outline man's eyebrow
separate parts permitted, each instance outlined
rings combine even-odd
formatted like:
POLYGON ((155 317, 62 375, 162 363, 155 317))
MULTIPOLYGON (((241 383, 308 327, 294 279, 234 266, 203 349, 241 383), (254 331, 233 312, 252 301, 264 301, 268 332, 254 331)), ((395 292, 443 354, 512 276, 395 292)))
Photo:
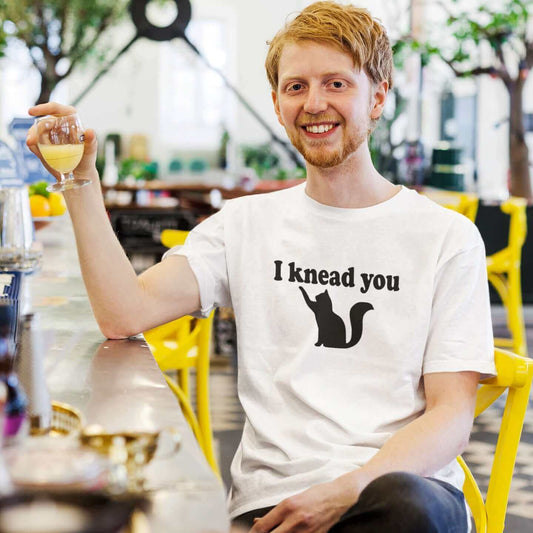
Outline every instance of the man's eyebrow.
MULTIPOLYGON (((343 71, 334 71, 321 74, 321 78, 344 77, 354 78, 354 73, 350 71, 347 70, 343 71)), ((306 76, 302 74, 293 73, 295 74, 285 74, 280 77, 280 82, 283 82, 295 80, 302 80, 306 78, 306 76)))

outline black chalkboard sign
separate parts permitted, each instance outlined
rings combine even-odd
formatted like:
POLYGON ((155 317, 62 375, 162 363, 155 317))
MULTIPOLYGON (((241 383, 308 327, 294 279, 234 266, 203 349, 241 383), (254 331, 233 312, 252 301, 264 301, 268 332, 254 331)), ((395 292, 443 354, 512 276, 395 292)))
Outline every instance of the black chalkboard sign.
POLYGON ((110 220, 113 228, 120 242, 127 254, 136 253, 143 253, 161 255, 167 250, 160 242, 160 235, 163 229, 172 229, 189 230, 196 225, 196 218, 194 214, 188 211, 178 209, 171 211, 148 209, 113 209, 110 213, 110 220))

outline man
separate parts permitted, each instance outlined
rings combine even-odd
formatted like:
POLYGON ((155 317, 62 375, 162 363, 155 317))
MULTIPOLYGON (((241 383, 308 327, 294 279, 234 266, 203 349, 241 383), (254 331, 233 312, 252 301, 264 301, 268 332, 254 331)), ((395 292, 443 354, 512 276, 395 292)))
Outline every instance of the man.
MULTIPOLYGON (((93 186, 65 193, 75 230, 81 266, 95 315, 104 334, 113 339, 128 336, 188 313, 208 314, 214 306, 232 305, 236 315, 239 352, 239 396, 247 416, 243 436, 232 465, 231 517, 254 532, 467 532, 469 525, 463 496, 461 471, 455 460, 468 441, 479 374, 494 372, 484 245, 476 229, 466 218, 438 206, 413 191, 390 184, 372 167, 367 139, 382 111, 391 81, 392 58, 385 29, 364 10, 328 1, 311 4, 273 38, 266 62, 275 110, 291 141, 306 159, 307 183, 285 191, 233 200, 192 231, 183 249, 170 251, 164 260, 136 278, 107 221, 94 166, 96 143, 93 130, 86 131, 86 153, 75 174, 93 179, 93 186)), ((31 108, 32 115, 73 111, 55 103, 31 108)), ((34 133, 30 132, 28 144, 37 154, 34 133)))

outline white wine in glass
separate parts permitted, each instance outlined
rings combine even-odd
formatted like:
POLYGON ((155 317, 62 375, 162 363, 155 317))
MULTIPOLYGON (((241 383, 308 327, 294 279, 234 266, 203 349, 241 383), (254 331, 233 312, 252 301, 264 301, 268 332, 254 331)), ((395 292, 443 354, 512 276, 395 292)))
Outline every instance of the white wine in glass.
POLYGON ((90 183, 89 179, 74 178, 72 172, 78 165, 83 155, 84 145, 84 130, 80 118, 76 113, 71 115, 55 116, 51 115, 39 118, 36 122, 39 149, 43 158, 51 168, 60 173, 60 181, 47 187, 47 191, 63 191, 84 186, 90 183))

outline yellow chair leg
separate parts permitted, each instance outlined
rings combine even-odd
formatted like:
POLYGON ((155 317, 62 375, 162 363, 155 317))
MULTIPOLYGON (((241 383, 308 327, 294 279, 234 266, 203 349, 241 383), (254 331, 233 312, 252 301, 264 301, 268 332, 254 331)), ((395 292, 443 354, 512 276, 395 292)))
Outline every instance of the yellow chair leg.
POLYGON ((221 479, 220 471, 214 453, 212 444, 213 440, 208 406, 203 405, 203 401, 198 407, 198 419, 196 416, 188 398, 183 391, 170 377, 165 374, 164 376, 170 388, 179 400, 184 416, 189 424, 210 466, 219 479, 221 479), (201 426, 205 428, 205 433, 202 431, 201 426))
POLYGON ((514 343, 514 352, 525 357, 527 354, 527 348, 526 339, 521 290, 520 274, 512 271, 509 276, 509 305, 508 309, 509 319, 509 327, 514 343))

